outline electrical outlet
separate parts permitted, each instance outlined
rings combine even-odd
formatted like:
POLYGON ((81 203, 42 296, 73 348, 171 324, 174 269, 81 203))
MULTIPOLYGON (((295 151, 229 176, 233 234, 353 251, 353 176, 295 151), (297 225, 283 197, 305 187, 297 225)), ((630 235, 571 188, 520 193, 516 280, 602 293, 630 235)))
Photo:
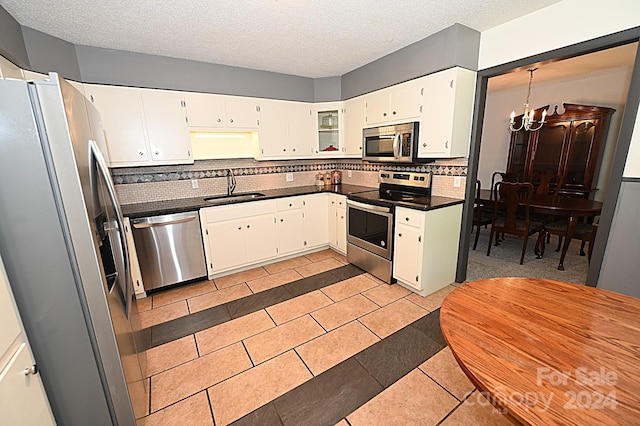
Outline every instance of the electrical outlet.
POLYGON ((197 179, 193 179, 192 178, 191 183, 193 189, 198 189, 199 187, 199 183, 197 179))
POLYGON ((352 178, 352 170, 348 170, 347 175, 349 178, 352 178))
POLYGON ((461 185, 461 177, 459 176, 455 176, 454 179, 454 187, 459 188, 461 185))
POLYGON ((294 180, 294 178, 293 173, 286 173, 286 182, 293 182, 294 180))

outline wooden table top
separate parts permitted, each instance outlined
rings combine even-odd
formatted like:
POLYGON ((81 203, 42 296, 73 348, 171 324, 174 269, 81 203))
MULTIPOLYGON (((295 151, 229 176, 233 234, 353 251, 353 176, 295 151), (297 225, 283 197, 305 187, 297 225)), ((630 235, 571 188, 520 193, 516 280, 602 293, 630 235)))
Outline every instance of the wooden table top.
POLYGON ((467 283, 452 291, 443 302, 440 314, 441 328, 453 354, 469 378, 495 406, 506 409, 511 416, 524 424, 640 425, 640 299, 590 287, 549 280, 526 278, 496 278, 467 283))
MULTIPOLYGON (((553 213, 570 215, 573 214, 591 216, 600 214, 603 204, 602 202, 598 201, 581 198, 561 196, 555 197, 551 195, 538 195, 534 193, 530 204, 532 208, 552 211, 553 213)), ((479 202, 487 204, 492 204, 491 197, 491 192, 488 188, 481 191, 479 202)))

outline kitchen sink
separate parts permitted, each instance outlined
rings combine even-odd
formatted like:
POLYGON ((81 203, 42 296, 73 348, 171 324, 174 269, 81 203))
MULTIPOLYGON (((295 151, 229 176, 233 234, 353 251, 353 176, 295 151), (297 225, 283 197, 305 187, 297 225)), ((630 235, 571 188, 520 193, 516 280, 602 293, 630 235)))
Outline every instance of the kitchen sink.
POLYGON ((204 198, 204 201, 211 203, 224 203, 246 201, 266 196, 262 193, 254 192, 252 193, 242 193, 227 195, 222 195, 204 198))

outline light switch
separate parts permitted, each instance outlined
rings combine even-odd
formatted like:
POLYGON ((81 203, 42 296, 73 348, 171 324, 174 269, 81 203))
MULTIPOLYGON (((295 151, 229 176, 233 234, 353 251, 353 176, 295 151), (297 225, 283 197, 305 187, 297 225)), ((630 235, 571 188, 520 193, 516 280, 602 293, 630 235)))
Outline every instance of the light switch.
POLYGON ((198 189, 199 187, 199 183, 197 179, 193 179, 192 178, 191 183, 193 189, 198 189))
POLYGON ((286 182, 293 182, 294 180, 294 178, 293 173, 286 173, 286 182))
POLYGON ((461 186, 461 177, 459 176, 455 176, 454 179, 454 187, 458 188, 459 187, 461 186))

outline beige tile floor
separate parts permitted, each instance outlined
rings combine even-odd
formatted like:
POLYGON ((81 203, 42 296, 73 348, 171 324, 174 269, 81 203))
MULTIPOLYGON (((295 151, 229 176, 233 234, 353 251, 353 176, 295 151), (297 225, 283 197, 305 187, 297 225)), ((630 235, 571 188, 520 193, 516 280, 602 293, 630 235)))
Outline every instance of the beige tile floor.
MULTIPOLYGON (((228 424, 341 362, 439 307, 443 299, 455 287, 449 286, 425 298, 419 296, 398 285, 388 285, 368 274, 363 274, 148 350, 146 376, 150 378, 150 415, 145 418, 145 425, 214 425, 228 424)), ((445 348, 342 420, 341 425, 365 425, 414 424, 418 425, 510 424, 503 416, 492 409, 466 378, 456 363, 449 349, 445 348)), ((141 321, 145 328, 302 278, 345 265, 345 257, 329 249, 213 280, 184 286, 151 296, 138 303, 141 321)))

